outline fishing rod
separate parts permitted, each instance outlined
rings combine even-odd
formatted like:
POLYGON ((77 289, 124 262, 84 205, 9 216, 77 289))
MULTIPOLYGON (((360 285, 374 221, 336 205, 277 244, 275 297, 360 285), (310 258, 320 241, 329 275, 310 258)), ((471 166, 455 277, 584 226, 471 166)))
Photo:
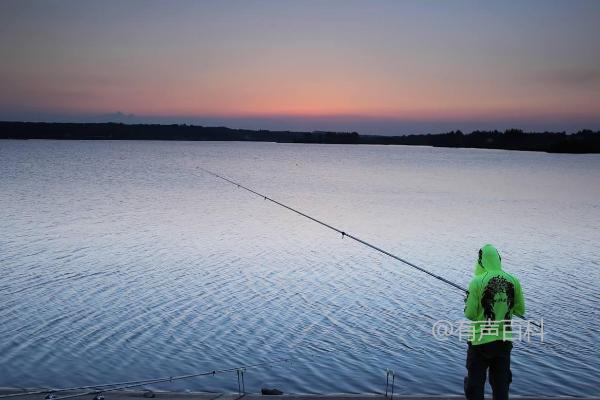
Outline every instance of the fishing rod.
MULTIPOLYGON (((329 224, 294 208, 278 201, 254 190, 241 184, 202 167, 196 167, 204 172, 240 188, 279 206, 284 208, 321 225, 340 234, 343 238, 347 237, 370 248, 399 261, 432 277, 468 294, 468 290, 458 284, 425 269, 405 259, 391 253, 383 249, 329 224)), ((527 321, 540 329, 541 325, 533 321, 527 321)), ((524 320, 525 317, 514 313, 514 315, 524 320)))
POLYGON ((94 385, 55 389, 31 391, 0 395, 0 398, 6 398, 39 394, 51 394, 77 390, 94 389, 86 392, 58 397, 52 397, 53 400, 67 399, 125 389, 138 387, 146 385, 192 378, 195 377, 205 376, 237 371, 279 364, 295 360, 294 356, 282 359, 262 362, 254 364, 245 365, 223 369, 206 371, 183 375, 132 381, 94 385))
POLYGON ((29 391, 0 395, 0 398, 8 398, 24 396, 42 394, 58 393, 62 392, 78 390, 91 389, 99 389, 105 387, 109 387, 118 385, 134 383, 145 382, 150 380, 139 380, 137 381, 130 381, 122 382, 111 384, 106 384, 92 385, 73 387, 68 388, 52 389, 29 391))

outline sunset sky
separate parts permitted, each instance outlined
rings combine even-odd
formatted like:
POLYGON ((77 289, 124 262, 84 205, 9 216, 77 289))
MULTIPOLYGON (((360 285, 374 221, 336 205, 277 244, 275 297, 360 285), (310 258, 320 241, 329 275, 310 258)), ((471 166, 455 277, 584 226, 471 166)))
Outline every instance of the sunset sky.
POLYGON ((0 120, 175 122, 271 129, 329 129, 390 134, 438 132, 453 129, 504 129, 512 127, 572 131, 583 128, 600 129, 600 1, 349 1, 81 1, 0 1, 0 120))

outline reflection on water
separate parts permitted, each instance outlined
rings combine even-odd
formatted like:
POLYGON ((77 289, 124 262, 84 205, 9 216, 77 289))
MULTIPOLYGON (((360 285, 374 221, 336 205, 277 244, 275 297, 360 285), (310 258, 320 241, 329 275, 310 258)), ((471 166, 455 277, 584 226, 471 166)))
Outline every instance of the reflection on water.
MULTIPOLYGON (((520 277, 531 317, 544 317, 547 338, 558 346, 517 343, 513 353, 513 394, 597 395, 596 372, 600 367, 597 355, 599 262, 596 245, 600 239, 600 157, 593 155, 552 155, 540 153, 388 146, 287 145, 263 143, 109 142, 1 141, 0 146, 0 274, 0 386, 65 386, 153 377, 228 367, 291 355, 299 357, 292 363, 246 372, 246 388, 255 392, 265 385, 296 393, 372 393, 384 390, 386 367, 396 370, 399 394, 461 394, 466 345, 455 340, 436 342, 430 330, 438 319, 462 319, 463 297, 458 291, 421 273, 199 171, 199 165, 222 173, 406 258, 460 284, 467 285, 478 247, 489 241, 500 249, 506 269, 520 277)), ((172 390, 237 391, 235 373, 156 386, 172 390)))

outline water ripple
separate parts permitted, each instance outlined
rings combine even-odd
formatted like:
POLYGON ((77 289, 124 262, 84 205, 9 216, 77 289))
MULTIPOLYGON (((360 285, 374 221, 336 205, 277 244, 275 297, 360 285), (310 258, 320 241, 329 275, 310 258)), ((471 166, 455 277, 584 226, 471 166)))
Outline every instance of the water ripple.
MULTIPOLYGON (((397 370, 401 394, 461 394, 466 344, 453 340, 443 343, 432 338, 431 327, 439 319, 462 319, 462 295, 444 284, 285 211, 196 171, 199 164, 229 175, 290 204, 466 286, 478 247, 491 240, 501 249, 506 268, 521 277, 530 317, 544 317, 548 343, 518 343, 513 351, 514 394, 596 395, 597 343, 600 293, 595 289, 600 275, 596 246, 599 240, 600 158, 593 156, 570 157, 532 153, 374 146, 332 146, 214 143, 4 141, 1 150, 0 198, 2 235, 0 242, 0 386, 65 386, 145 378, 234 366, 292 355, 294 363, 248 372, 246 386, 255 393, 261 386, 274 386, 290 393, 382 393, 386 368, 397 370)), ((226 375, 156 386, 160 390, 237 391, 236 377, 226 375)))

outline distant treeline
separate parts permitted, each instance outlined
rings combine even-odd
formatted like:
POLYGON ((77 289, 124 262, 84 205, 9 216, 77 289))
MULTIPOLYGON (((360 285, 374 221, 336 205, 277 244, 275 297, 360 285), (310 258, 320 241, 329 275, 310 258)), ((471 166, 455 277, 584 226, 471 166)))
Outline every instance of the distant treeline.
POLYGON ((527 132, 517 129, 503 131, 475 131, 465 135, 460 131, 452 131, 448 133, 400 136, 360 135, 355 132, 327 132, 323 131, 303 132, 233 129, 222 127, 206 127, 190 125, 159 125, 108 123, 42 123, 20 122, 0 122, 0 139, 41 139, 84 140, 158 140, 213 141, 246 141, 294 143, 357 144, 420 145, 424 146, 478 148, 541 151, 561 153, 600 153, 600 131, 583 130, 573 134, 562 132, 527 132))

